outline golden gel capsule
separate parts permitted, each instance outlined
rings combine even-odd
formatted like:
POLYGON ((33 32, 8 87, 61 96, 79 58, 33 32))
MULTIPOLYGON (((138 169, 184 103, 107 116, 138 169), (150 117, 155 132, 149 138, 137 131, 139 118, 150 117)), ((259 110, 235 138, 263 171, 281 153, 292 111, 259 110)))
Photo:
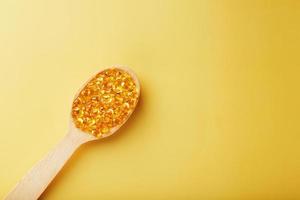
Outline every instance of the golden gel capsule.
POLYGON ((114 68, 110 68, 99 73, 88 82, 75 99, 72 106, 72 117, 76 127, 97 137, 101 137, 103 135, 108 133, 111 129, 124 123, 128 117, 133 111, 136 105, 138 98, 138 92, 136 84, 130 74, 122 69, 114 68))

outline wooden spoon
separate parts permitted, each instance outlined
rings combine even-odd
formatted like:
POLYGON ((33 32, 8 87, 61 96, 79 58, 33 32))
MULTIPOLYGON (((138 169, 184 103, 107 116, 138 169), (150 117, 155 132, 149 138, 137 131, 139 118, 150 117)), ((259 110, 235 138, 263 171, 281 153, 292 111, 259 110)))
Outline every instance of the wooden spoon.
MULTIPOLYGON (((127 121, 130 116, 132 112, 127 115, 127 117, 122 124, 112 128, 109 132, 102 137, 99 138, 92 135, 84 132, 80 129, 76 127, 71 116, 71 118, 68 132, 61 142, 31 169, 17 184, 10 193, 6 196, 5 200, 31 200, 38 199, 39 197, 55 177, 62 168, 67 161, 78 147, 87 142, 104 138, 109 136, 113 134, 127 121)), ((128 73, 131 77, 135 83, 138 96, 140 95, 140 85, 136 75, 129 69, 124 67, 114 67, 114 68, 122 70, 128 73)), ((75 97, 77 97, 81 90, 80 89, 78 93, 75 97)), ((87 84, 90 80, 83 86, 83 88, 87 84)), ((103 71, 98 72, 97 74, 103 71)))

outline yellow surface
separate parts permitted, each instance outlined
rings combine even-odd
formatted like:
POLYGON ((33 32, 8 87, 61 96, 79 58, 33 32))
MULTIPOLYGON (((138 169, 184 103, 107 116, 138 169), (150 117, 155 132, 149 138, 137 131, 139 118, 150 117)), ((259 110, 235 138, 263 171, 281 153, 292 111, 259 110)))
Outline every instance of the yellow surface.
POLYGON ((111 138, 82 147, 69 162, 41 199, 236 199, 300 199, 300 90, 300 1, 186 1, 180 0, 122 1, 75 1, 71 0, 27 1, 0 1, 0 92, 1 121, 0 132, 0 198, 4 196, 27 170, 61 139, 66 132, 72 99, 78 88, 94 73, 104 67, 117 64, 129 65, 139 76, 142 86, 142 99, 136 112, 126 126, 116 135, 111 138))

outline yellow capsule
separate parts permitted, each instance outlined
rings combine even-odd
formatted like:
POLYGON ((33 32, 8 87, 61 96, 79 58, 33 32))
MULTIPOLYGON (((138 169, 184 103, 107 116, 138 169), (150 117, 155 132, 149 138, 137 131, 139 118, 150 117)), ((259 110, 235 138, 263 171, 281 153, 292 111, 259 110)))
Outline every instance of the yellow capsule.
POLYGON ((123 105, 124 107, 128 109, 129 107, 129 103, 127 102, 126 101, 123 105))
POLYGON ((88 122, 89 126, 93 126, 95 124, 96 120, 93 118, 89 119, 88 122))
POLYGON ((123 91, 123 87, 122 86, 119 86, 115 87, 114 91, 118 94, 122 92, 123 91))
POLYGON ((81 109, 78 107, 73 107, 73 111, 79 111, 81 109))
POLYGON ((99 109, 94 107, 93 109, 92 107, 92 113, 94 114, 98 114, 99 113, 99 109))
POLYGON ((103 82, 104 79, 103 76, 99 76, 101 77, 96 78, 96 83, 100 83, 103 82))
POLYGON ((77 118, 77 121, 82 124, 83 123, 83 119, 81 118, 77 118))
POLYGON ((78 116, 81 117, 84 115, 84 110, 82 109, 78 111, 78 116))
POLYGON ((95 136, 99 138, 102 137, 102 133, 101 132, 97 132, 96 134, 95 132, 95 136))
POLYGON ((121 96, 116 96, 115 99, 119 102, 123 102, 124 98, 121 96))
POLYGON ((107 104, 111 102, 112 102, 113 98, 111 97, 109 96, 111 95, 103 95, 101 99, 101 102, 107 104))
POLYGON ((114 114, 114 110, 111 108, 109 109, 108 109, 106 113, 110 114, 114 114))
POLYGON ((109 131, 108 127, 104 127, 101 129, 101 133, 105 134, 106 133, 109 131))

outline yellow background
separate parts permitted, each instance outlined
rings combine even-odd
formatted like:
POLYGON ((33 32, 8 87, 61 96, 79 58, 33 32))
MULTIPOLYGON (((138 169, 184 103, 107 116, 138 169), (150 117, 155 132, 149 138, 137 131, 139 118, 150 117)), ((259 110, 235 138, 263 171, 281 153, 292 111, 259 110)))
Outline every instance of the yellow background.
POLYGON ((142 85, 142 99, 134 115, 118 134, 108 139, 83 146, 74 156, 43 195, 42 199, 291 199, 300 199, 300 79, 300 1, 210 1, 158 0, 143 1, 137 0, 116 0, 108 1, 72 0, 24 1, 8 0, 0 2, 0 106, 1 110, 0 143, 0 198, 4 196, 31 167, 36 162, 62 138, 67 131, 70 108, 73 96, 85 81, 93 74, 104 67, 119 64, 129 66, 138 74, 142 85))

